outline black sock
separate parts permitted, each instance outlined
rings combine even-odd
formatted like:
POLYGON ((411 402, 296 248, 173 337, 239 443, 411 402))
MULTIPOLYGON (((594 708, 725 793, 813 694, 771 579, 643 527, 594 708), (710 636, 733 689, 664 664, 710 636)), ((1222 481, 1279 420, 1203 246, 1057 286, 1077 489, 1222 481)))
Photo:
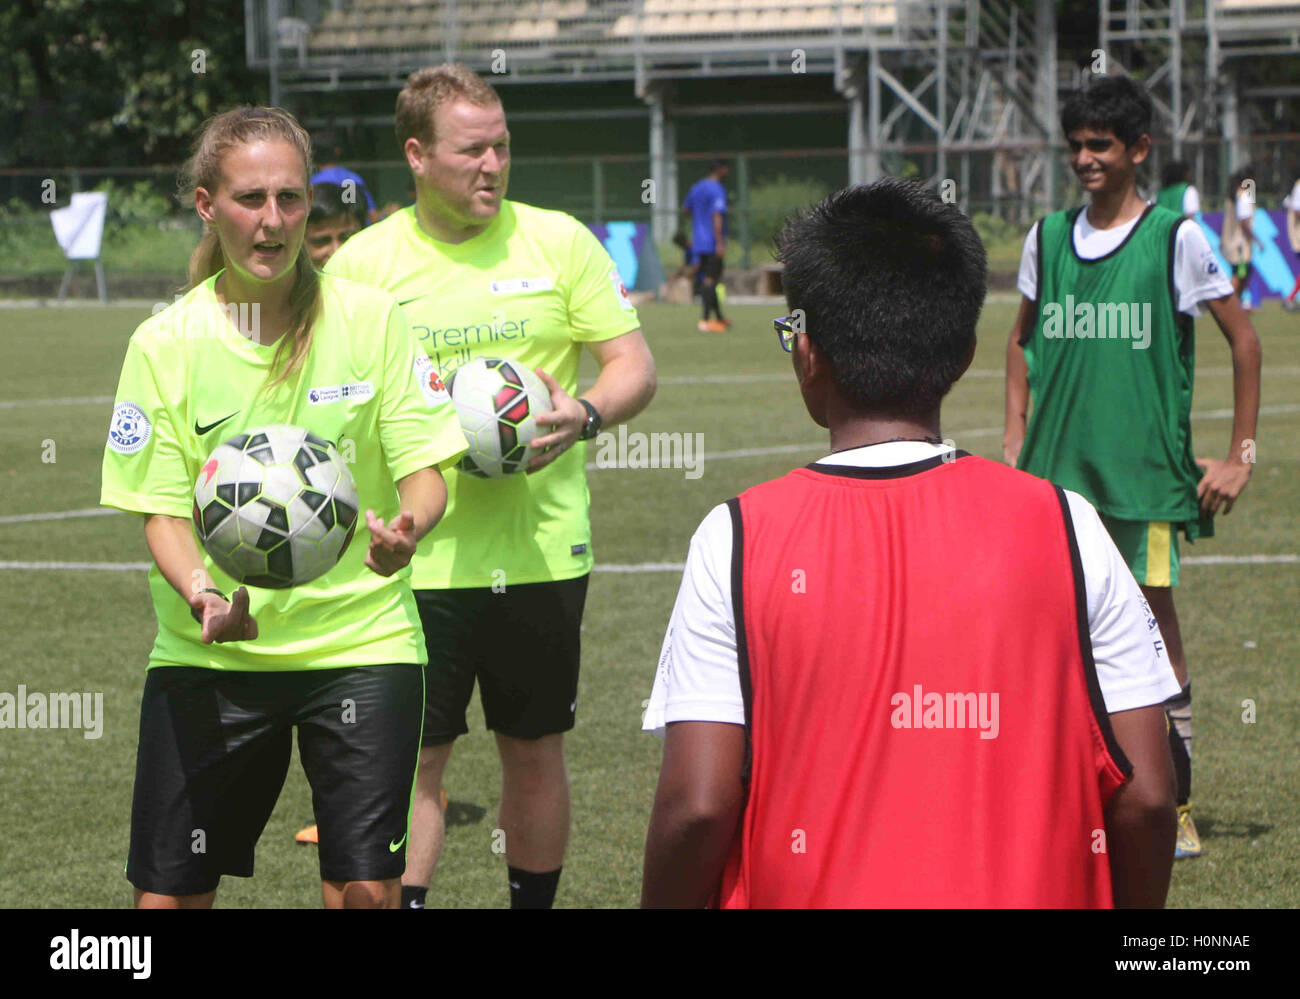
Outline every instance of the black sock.
POLYGON ((401 909, 424 909, 427 892, 428 888, 402 885, 401 890, 401 909))
POLYGON ((1192 738, 1191 715, 1191 692, 1189 683, 1180 693, 1165 703, 1169 730, 1168 734, 1176 781, 1176 799, 1179 806, 1187 805, 1190 801, 1191 781, 1191 744, 1192 738))
POLYGON ((716 285, 711 284, 703 286, 702 295, 704 303, 704 319, 709 319, 710 315, 716 314, 720 317, 721 313, 716 290, 716 285))
POLYGON ((548 909, 552 907, 562 868, 543 873, 532 873, 510 866, 508 870, 508 882, 510 887, 511 909, 548 909))

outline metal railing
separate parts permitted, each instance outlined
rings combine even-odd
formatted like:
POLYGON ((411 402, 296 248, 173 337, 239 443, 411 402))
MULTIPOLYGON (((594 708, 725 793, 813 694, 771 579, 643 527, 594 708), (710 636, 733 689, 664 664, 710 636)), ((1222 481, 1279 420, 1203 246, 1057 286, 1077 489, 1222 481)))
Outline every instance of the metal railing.
MULTIPOLYGON (((114 276, 138 274, 169 275, 179 282, 201 227, 192 211, 174 198, 176 169, 171 167, 0 170, 0 278, 62 273, 64 262, 50 227, 49 209, 65 206, 74 191, 102 189, 107 180, 112 188, 104 244, 104 262, 112 292, 114 276)), ((729 232, 738 266, 758 266, 770 259, 770 239, 786 215, 848 183, 848 151, 842 148, 731 153, 729 232)), ((515 156, 512 164, 510 198, 567 212, 588 223, 649 220, 660 211, 673 220, 669 230, 689 227, 678 206, 644 200, 645 181, 650 175, 647 154, 570 157, 515 156)), ((1005 232, 1012 242, 1043 210, 1022 198, 1026 167, 1045 147, 1040 143, 1006 143, 995 149, 967 149, 969 188, 956 191, 959 204, 972 216, 990 216, 987 230, 1005 232)), ((1260 206, 1276 208, 1295 182, 1294 151, 1300 143, 1300 132, 1247 136, 1244 145, 1255 166, 1260 206)), ((1221 142, 1184 143, 1182 159, 1189 162, 1206 211, 1221 210, 1230 166, 1221 142)), ((406 164, 397 160, 343 161, 365 177, 379 206, 397 207, 408 202, 411 183, 406 164)), ((935 172, 937 146, 916 143, 879 150, 888 175, 927 178, 935 172)), ((1053 144, 1051 160, 1057 171, 1060 208, 1084 200, 1068 169, 1063 148, 1053 144)), ((1173 157, 1168 142, 1158 139, 1139 179, 1143 192, 1152 196, 1162 165, 1173 157)), ((682 194, 706 172, 712 153, 676 156, 682 194)), ((674 265, 679 253, 668 243, 660 248, 666 265, 674 265)))

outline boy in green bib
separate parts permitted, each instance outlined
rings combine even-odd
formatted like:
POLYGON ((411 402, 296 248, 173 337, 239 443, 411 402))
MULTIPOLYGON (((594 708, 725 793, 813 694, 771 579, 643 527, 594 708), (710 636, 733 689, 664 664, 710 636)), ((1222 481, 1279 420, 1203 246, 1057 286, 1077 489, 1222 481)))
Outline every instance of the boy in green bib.
POLYGON ((1155 199, 1156 204, 1184 217, 1193 218, 1201 211, 1199 192, 1191 182, 1191 171, 1189 165, 1182 161, 1175 160, 1167 163, 1161 173, 1162 185, 1155 199))
POLYGON ((1190 814, 1191 687, 1172 590, 1179 580, 1178 532, 1192 540, 1213 535, 1213 514, 1230 511, 1252 474, 1261 364, 1259 340, 1201 230, 1182 213, 1144 202, 1136 190, 1136 171, 1150 151, 1151 99, 1142 87, 1127 77, 1102 77, 1067 99, 1061 118, 1073 171, 1090 198, 1089 205, 1055 212, 1034 225, 1025 241, 1017 286, 1024 296, 1008 344, 1004 457, 1007 462, 1081 494, 1094 504, 1142 589, 1151 610, 1149 627, 1159 629, 1183 691, 1169 702, 1170 744, 1178 779, 1179 833, 1176 857, 1198 856, 1202 849, 1190 814), (1193 318, 1208 307, 1229 343, 1233 362, 1234 413, 1231 443, 1224 461, 1194 459, 1190 423, 1194 366, 1193 318))

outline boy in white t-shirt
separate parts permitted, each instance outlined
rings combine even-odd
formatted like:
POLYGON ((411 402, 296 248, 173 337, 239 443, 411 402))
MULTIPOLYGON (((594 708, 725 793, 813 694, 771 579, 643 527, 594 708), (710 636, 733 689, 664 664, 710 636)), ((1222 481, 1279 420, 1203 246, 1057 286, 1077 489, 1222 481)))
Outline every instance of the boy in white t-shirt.
POLYGON ((1221 237, 1221 251, 1232 268, 1231 282, 1233 291, 1241 301, 1243 308, 1251 311, 1257 307, 1247 290, 1254 244, 1264 248, 1262 243, 1254 233, 1253 220, 1255 209, 1256 191, 1253 165, 1247 164, 1234 173, 1229 180, 1229 192, 1225 200, 1221 237))

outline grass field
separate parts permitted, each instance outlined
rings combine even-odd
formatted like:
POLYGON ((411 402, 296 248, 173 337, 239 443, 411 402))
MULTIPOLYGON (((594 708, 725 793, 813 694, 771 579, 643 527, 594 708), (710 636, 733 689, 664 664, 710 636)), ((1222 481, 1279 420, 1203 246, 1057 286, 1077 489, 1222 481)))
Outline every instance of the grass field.
MULTIPOLYGON (((103 737, 90 741, 77 731, 0 730, 0 906, 113 907, 130 904, 130 888, 124 878, 140 695, 155 624, 143 572, 0 568, 4 642, 0 650, 0 690, 103 692, 103 737)), ((1300 905, 1300 803, 1296 775, 1300 704, 1293 672, 1300 656, 1296 619, 1300 564, 1187 564, 1177 599, 1196 693, 1194 799, 1205 855, 1176 865, 1169 903, 1176 907, 1292 907, 1300 905), (1242 722, 1244 699, 1255 702, 1256 722, 1242 722)), ((732 307, 735 328, 725 336, 697 334, 692 310, 649 305, 640 314, 661 375, 658 396, 632 429, 704 434, 704 474, 688 480, 681 470, 597 470, 590 473, 597 568, 683 560, 691 533, 712 505, 824 453, 824 439, 805 414, 769 322, 777 307, 732 307)), ((128 337, 149 310, 114 306, 104 310, 8 309, 0 311, 6 367, 0 422, 0 562, 138 563, 149 560, 139 519, 122 515, 16 522, 18 515, 95 508, 110 404, 128 337)), ((567 741, 573 800, 572 837, 556 904, 567 907, 630 907, 638 900, 644 836, 659 763, 660 743, 637 729, 679 577, 674 571, 594 574, 587 607, 577 728, 567 741)), ((1257 471, 1237 510, 1218 524, 1219 537, 1184 550, 1184 556, 1287 556, 1300 550, 1300 317, 1283 314, 1273 301, 1255 318, 1264 346, 1265 370, 1257 471)), ((491 850, 499 787, 495 749, 476 702, 471 708, 471 734, 458 743, 446 779, 451 801, 447 845, 429 900, 432 907, 503 907, 507 902, 504 861, 491 850)), ((316 907, 320 905, 316 849, 295 846, 292 833, 311 816, 309 790, 296 761, 258 850, 256 878, 224 880, 217 899, 221 907, 316 907)), ((1000 456, 1003 351, 1013 305, 986 307, 976 362, 945 405, 943 433, 974 454, 1000 456)), ((1211 319, 1199 320, 1195 431, 1198 454, 1222 458, 1230 433, 1231 386, 1228 349, 1211 319)))

